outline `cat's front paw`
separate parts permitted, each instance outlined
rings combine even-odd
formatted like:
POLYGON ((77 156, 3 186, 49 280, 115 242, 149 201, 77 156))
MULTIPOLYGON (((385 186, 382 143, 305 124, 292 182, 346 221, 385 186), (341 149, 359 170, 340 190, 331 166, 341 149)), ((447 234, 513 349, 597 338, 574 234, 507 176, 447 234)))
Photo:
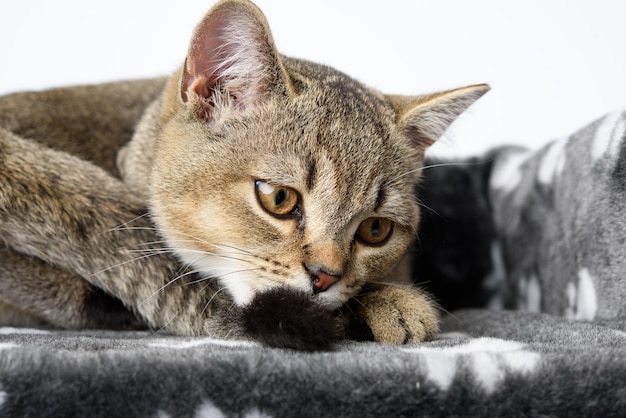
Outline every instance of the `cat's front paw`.
POLYGON ((378 342, 393 344, 405 344, 428 340, 433 338, 438 329, 438 317, 434 304, 426 294, 416 288, 387 286, 376 289, 358 298, 358 302, 350 306, 357 317, 352 321, 348 333, 353 339, 372 339, 378 342))

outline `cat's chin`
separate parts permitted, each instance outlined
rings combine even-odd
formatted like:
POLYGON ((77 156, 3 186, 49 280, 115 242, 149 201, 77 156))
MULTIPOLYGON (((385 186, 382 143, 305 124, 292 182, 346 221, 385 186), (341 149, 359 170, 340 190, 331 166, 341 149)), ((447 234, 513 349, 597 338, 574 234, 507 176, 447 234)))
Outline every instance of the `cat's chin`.
POLYGON ((286 287, 276 287, 265 291, 257 293, 248 304, 240 308, 240 312, 245 332, 251 339, 272 347, 293 349, 304 351, 323 351, 332 349, 336 343, 343 339, 345 332, 341 321, 334 311, 324 308, 314 301, 307 293, 286 287))

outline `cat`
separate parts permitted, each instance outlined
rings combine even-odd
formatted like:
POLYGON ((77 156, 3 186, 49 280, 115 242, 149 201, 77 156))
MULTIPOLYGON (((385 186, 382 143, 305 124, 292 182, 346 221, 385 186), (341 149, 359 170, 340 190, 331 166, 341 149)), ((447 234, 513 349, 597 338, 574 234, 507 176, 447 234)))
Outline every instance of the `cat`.
POLYGON ((442 135, 451 122, 490 88, 483 84, 421 96, 384 95, 327 66, 279 55, 266 18, 256 6, 247 0, 221 0, 210 9, 193 32, 185 62, 171 77, 13 94, 0 99, 0 238, 3 242, 0 270, 0 310, 2 323, 73 328, 140 328, 144 325, 176 334, 255 339, 269 345, 315 349, 344 336, 396 344, 418 342, 432 338, 438 329, 435 302, 421 290, 411 286, 403 256, 416 235, 420 210, 414 191, 421 174, 425 150, 442 135))

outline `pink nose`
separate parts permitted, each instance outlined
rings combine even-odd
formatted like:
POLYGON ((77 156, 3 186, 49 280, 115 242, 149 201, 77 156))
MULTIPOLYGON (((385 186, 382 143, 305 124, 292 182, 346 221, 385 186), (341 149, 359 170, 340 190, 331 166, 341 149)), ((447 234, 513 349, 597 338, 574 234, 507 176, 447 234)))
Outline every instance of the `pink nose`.
POLYGON ((339 280, 339 276, 332 275, 321 271, 314 273, 312 277, 313 280, 314 292, 317 293, 327 290, 331 286, 339 280))

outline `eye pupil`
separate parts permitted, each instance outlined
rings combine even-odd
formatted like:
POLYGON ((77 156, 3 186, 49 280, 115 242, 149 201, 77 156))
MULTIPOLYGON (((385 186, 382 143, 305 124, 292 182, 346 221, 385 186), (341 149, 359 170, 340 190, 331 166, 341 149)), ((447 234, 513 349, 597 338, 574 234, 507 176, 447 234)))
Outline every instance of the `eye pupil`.
POLYGON ((371 233, 373 236, 377 236, 380 234, 381 230, 380 220, 377 219, 373 221, 371 225, 371 233))
POLYGON ((279 206, 285 202, 287 195, 287 194, 286 190, 281 188, 281 189, 278 190, 275 195, 274 204, 277 206, 279 206))

